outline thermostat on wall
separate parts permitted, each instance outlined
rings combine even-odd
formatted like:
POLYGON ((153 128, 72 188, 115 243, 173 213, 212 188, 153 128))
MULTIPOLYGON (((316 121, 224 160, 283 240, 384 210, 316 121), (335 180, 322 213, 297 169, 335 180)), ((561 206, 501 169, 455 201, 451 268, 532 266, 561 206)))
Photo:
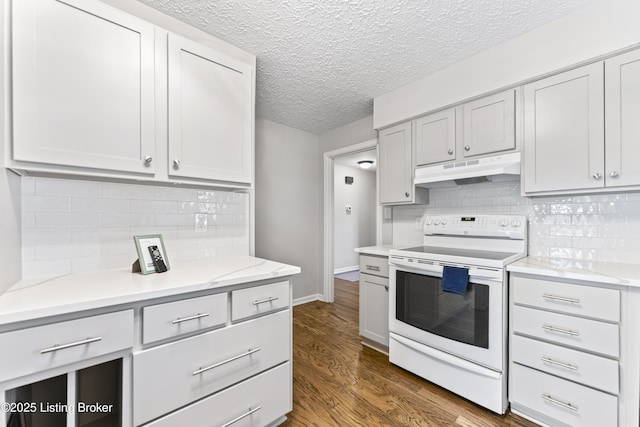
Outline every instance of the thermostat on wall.
POLYGON ((354 177, 346 176, 345 177, 345 184, 349 184, 349 185, 353 184, 354 179, 352 178, 354 177))

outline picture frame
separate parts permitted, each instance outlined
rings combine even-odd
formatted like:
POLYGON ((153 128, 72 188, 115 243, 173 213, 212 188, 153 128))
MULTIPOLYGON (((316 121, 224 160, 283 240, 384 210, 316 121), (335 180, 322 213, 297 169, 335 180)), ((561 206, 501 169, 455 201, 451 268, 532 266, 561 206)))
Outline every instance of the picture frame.
POLYGON ((138 272, 144 275, 160 272, 168 271, 170 267, 169 261, 161 233, 153 235, 141 235, 133 237, 135 243, 138 256, 138 260, 135 261, 132 267, 132 272, 138 272), (160 254, 160 271, 157 271, 156 265, 152 257, 152 253, 157 249, 160 254), (166 269, 162 269, 163 262, 166 269))

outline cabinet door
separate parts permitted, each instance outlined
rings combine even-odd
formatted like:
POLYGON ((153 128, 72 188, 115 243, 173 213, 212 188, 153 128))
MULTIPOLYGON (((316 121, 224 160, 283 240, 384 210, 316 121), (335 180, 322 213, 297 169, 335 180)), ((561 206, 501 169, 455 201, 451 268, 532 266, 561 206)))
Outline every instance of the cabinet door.
POLYGON ((415 120, 416 138, 416 163, 419 166, 451 160, 455 160, 455 109, 449 109, 415 120))
POLYGON ((511 90, 468 103, 463 106, 463 115, 464 127, 463 142, 464 156, 466 157, 514 149, 515 145, 515 90, 511 90))
POLYGON ((364 274, 360 274, 360 335, 364 337, 375 341, 387 346, 389 345, 389 331, 388 327, 389 299, 388 287, 389 283, 389 279, 364 274))
POLYGON ((604 86, 603 63, 600 62, 566 72, 526 85, 524 89, 525 151, 525 192, 532 192, 602 188, 604 184, 604 86))
POLYGON ((636 50, 605 61, 606 95, 605 103, 606 119, 606 183, 607 187, 634 185, 640 185, 640 121, 640 51, 636 50))
POLYGON ((12 48, 13 84, 13 160, 149 174, 153 174, 154 138, 154 29, 152 25, 95 0, 22 0, 13 2, 12 48))
POLYGON ((251 67, 192 41, 173 34, 169 34, 168 46, 169 98, 169 175, 176 177, 195 178, 242 183, 251 183, 251 171, 253 132, 252 72, 251 67))
POLYGON ((412 142, 411 123, 408 122, 380 131, 379 136, 379 198, 381 204, 411 203, 414 190, 413 177, 412 142))

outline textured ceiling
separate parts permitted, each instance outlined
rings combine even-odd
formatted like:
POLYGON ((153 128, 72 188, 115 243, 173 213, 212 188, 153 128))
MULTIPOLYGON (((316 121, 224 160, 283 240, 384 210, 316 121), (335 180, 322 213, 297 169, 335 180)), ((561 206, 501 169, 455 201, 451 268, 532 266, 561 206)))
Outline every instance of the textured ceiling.
POLYGON ((138 0, 150 6, 254 54, 257 58, 257 116, 299 129, 318 134, 372 114, 374 97, 416 80, 442 68, 569 13, 593 0, 271 0, 138 0))

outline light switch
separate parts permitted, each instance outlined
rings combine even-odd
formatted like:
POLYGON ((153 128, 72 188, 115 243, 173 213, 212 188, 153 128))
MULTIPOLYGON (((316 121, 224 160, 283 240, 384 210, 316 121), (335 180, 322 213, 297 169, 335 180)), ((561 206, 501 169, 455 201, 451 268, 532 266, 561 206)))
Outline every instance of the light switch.
POLYGON ((195 232, 206 232, 208 227, 208 219, 207 214, 195 214, 195 232))

